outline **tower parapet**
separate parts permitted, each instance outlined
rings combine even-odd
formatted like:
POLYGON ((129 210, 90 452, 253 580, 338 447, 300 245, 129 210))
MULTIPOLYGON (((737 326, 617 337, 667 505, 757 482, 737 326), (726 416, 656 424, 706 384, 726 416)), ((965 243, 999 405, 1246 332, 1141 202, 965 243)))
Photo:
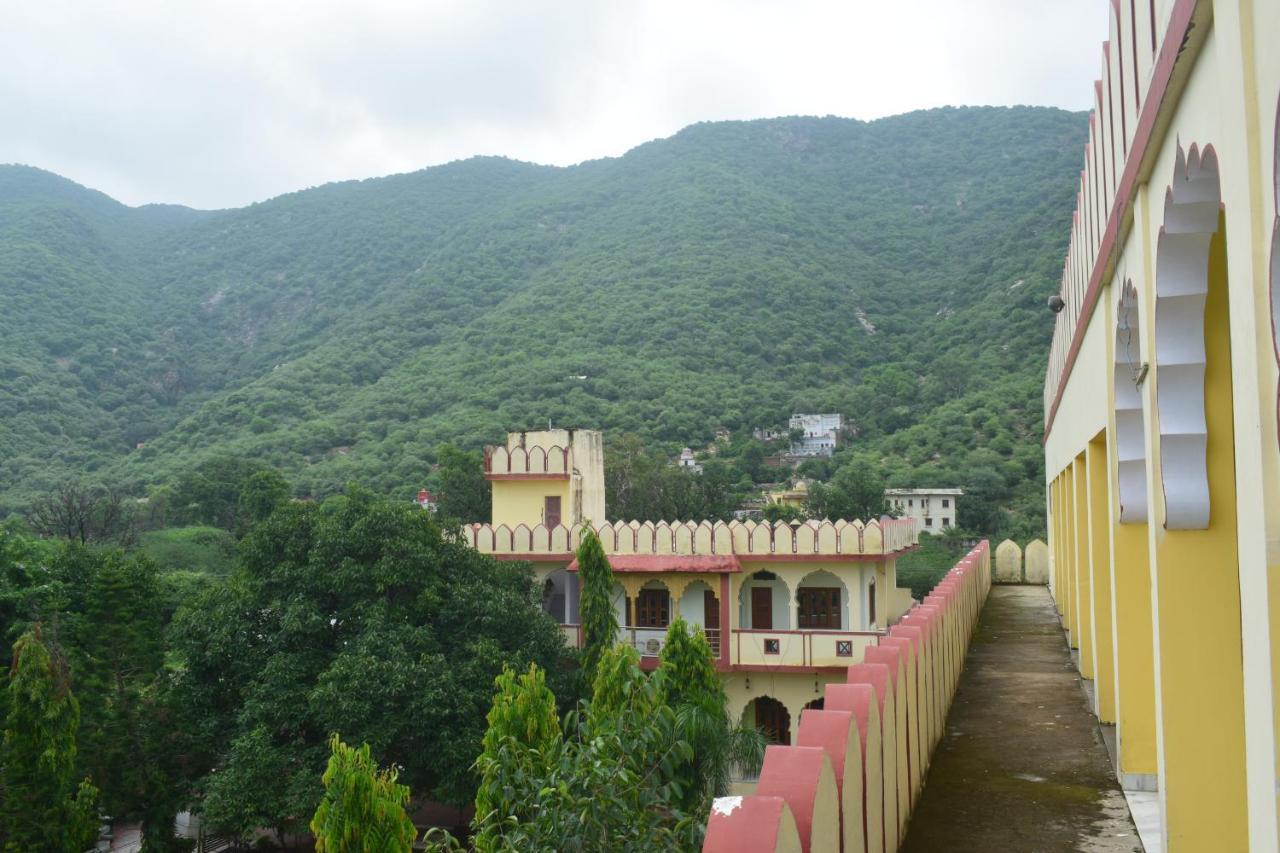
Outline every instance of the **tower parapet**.
POLYGON ((561 525, 576 526, 587 520, 603 520, 605 516, 602 433, 592 430, 550 429, 508 433, 506 446, 486 446, 484 454, 485 477, 492 483, 492 515, 494 525, 554 528, 561 525))

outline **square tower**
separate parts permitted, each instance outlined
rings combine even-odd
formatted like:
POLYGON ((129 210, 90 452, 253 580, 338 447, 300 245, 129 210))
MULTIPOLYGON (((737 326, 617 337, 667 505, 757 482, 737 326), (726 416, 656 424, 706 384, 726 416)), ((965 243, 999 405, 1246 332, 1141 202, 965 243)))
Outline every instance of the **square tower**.
POLYGON ((596 430, 550 429, 508 433, 506 445, 485 448, 485 477, 492 485, 492 519, 495 526, 505 524, 513 529, 521 523, 531 528, 539 524, 573 526, 589 520, 597 525, 606 521, 602 433, 596 430))

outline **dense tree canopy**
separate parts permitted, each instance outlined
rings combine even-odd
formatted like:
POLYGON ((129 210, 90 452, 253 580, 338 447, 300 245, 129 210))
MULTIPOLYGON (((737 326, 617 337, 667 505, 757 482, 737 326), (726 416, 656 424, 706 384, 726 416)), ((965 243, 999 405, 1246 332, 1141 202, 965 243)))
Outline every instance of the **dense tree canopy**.
POLYGON ((444 536, 431 517, 410 503, 386 501, 354 490, 319 504, 288 503, 251 531, 242 544, 240 568, 225 586, 211 590, 178 614, 174 627, 175 654, 183 661, 177 689, 203 735, 208 774, 203 809, 211 824, 239 833, 263 825, 295 832, 316 809, 331 731, 368 745, 379 762, 404 767, 402 780, 420 794, 460 803, 473 799, 477 780, 471 768, 480 747, 494 679, 505 664, 523 667, 534 661, 548 672, 560 696, 572 704, 575 682, 561 634, 553 621, 540 612, 530 571, 509 564, 501 565, 444 536))

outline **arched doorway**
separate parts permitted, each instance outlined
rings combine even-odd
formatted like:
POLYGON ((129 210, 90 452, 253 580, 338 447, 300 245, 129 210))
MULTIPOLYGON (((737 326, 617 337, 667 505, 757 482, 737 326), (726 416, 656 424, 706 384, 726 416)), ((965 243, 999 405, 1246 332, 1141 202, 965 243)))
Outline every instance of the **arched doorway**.
POLYGON ((790 715, 787 709, 780 701, 768 696, 761 696, 752 701, 755 727, 763 732, 770 742, 782 745, 790 745, 791 741, 790 730, 790 715))
POLYGON ((791 626, 791 614, 788 607, 789 588, 775 573, 765 570, 758 570, 743 580, 739 594, 740 617, 738 622, 745 630, 789 630, 791 626))
POLYGON ((558 569, 548 574, 543 584, 543 610, 563 625, 573 625, 578 623, 578 578, 576 573, 571 573, 563 569, 558 569))

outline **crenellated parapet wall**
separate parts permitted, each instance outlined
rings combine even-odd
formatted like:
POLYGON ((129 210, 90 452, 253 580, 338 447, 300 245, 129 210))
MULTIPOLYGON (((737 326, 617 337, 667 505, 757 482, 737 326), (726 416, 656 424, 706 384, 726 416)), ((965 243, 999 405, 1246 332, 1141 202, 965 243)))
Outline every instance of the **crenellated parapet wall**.
POLYGON ((524 447, 517 446, 509 449, 502 446, 486 447, 484 453, 484 470, 487 477, 493 479, 508 477, 523 477, 568 478, 572 468, 569 448, 554 444, 544 447, 536 444, 524 447))
MULTIPOLYGON (((813 521, 796 524, 747 521, 657 522, 614 522, 593 526, 607 554, 726 555, 766 557, 855 556, 891 555, 917 546, 919 533, 914 519, 885 519, 864 523, 860 521, 813 521)), ((553 560, 573 553, 580 544, 583 526, 547 526, 471 524, 463 528, 464 539, 481 553, 537 559, 541 555, 553 560)))
POLYGON ((869 648, 863 662, 848 667, 846 682, 826 685, 822 710, 803 710, 794 746, 769 746, 755 794, 717 799, 713 805, 703 848, 704 853, 753 853, 784 850, 827 851, 896 851, 902 843, 914 805, 918 802, 934 749, 940 741, 974 627, 991 586, 991 548, 984 540, 949 571, 922 603, 915 605, 875 648, 869 648))

